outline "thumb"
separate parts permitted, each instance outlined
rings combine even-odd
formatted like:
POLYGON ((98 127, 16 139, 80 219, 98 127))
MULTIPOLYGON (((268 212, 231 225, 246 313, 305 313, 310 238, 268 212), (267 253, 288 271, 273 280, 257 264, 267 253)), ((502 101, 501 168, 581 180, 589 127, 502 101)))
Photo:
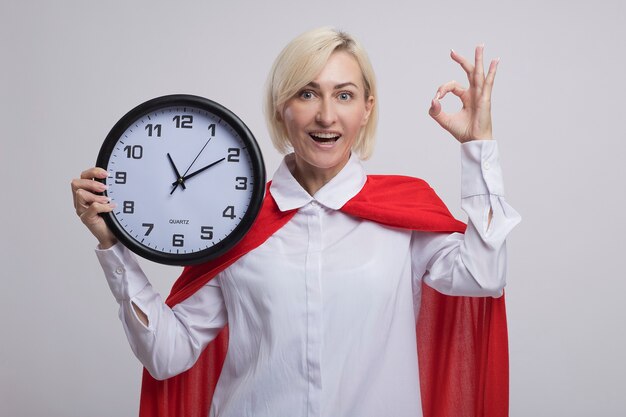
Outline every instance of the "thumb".
POLYGON ((449 117, 449 115, 442 110, 441 104, 439 100, 439 92, 432 100, 429 110, 429 115, 438 123, 445 129, 447 130, 447 126, 449 117))

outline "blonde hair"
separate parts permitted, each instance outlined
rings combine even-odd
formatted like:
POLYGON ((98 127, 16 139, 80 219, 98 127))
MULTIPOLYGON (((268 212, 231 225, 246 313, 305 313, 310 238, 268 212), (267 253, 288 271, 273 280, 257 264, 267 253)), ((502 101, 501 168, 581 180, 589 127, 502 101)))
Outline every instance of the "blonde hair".
POLYGON ((265 114, 268 127, 273 144, 278 151, 284 154, 290 152, 291 144, 284 125, 279 116, 279 111, 283 105, 319 74, 327 62, 332 53, 336 51, 346 51, 354 57, 359 65, 363 78, 365 90, 365 99, 372 95, 375 99, 366 125, 361 129, 352 149, 363 159, 367 159, 371 154, 373 150, 378 113, 375 75, 367 54, 359 42, 349 34, 327 27, 323 27, 306 32, 293 39, 281 52, 276 59, 270 72, 266 85, 265 114))

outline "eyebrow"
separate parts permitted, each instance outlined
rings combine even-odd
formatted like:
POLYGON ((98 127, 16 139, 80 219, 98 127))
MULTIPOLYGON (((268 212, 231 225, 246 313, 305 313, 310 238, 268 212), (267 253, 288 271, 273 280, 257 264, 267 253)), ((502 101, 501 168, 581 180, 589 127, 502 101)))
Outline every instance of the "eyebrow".
MULTIPOLYGON (((359 88, 355 83, 351 82, 344 82, 346 83, 341 83, 334 86, 335 90, 344 88, 348 86, 352 86, 358 89, 359 88)), ((307 85, 316 89, 320 89, 320 85, 316 82, 312 81, 307 84, 307 85)))

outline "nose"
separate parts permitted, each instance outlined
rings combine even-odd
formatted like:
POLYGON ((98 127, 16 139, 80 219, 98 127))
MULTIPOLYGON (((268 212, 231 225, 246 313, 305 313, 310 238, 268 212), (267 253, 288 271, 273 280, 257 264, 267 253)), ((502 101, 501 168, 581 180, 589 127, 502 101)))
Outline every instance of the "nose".
POLYGON ((332 100, 326 98, 321 100, 317 112, 316 117, 316 121, 322 126, 326 127, 330 126, 335 122, 336 118, 336 110, 332 101, 332 100))

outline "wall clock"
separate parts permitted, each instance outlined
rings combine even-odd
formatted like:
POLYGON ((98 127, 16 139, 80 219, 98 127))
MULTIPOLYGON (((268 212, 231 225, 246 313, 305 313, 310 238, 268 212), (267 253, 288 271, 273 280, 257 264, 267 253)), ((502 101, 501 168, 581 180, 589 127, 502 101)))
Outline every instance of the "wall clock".
POLYGON ((104 192, 117 206, 114 212, 104 214, 104 219, 117 238, 136 254, 156 262, 172 265, 188 265, 204 262, 223 254, 235 245, 248 231, 261 207, 265 185, 265 168, 261 152, 253 135, 243 122, 233 113, 220 104, 205 98, 189 95, 168 95, 147 101, 132 109, 117 122, 105 139, 95 164, 107 170, 110 176, 102 181, 109 187, 104 192))

